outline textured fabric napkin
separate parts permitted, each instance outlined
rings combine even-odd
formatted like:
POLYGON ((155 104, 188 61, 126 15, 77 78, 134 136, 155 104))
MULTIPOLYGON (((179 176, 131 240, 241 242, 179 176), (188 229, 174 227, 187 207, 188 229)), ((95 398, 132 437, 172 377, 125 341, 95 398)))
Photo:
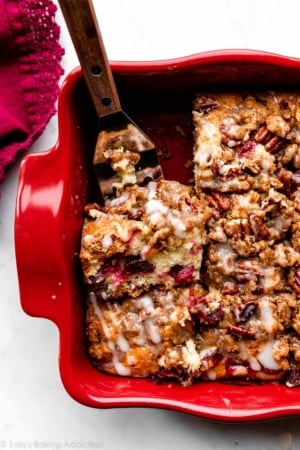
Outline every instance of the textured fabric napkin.
POLYGON ((44 129, 47 123, 56 110, 56 103, 59 87, 59 79, 63 72, 61 65, 63 50, 59 43, 59 36, 60 30, 55 21, 56 6, 49 0, 0 0, 0 182, 4 180, 6 167, 14 161, 17 154, 28 149, 44 129))

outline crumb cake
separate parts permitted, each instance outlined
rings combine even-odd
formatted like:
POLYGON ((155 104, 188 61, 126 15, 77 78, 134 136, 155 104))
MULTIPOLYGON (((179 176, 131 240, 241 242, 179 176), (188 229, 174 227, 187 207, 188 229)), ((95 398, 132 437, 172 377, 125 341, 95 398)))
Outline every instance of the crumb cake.
POLYGON ((151 377, 158 381, 174 379, 187 386, 197 379, 213 380, 229 378, 244 378, 271 381, 285 380, 287 384, 292 382, 292 369, 300 358, 300 343, 296 329, 297 318, 295 314, 296 295, 285 293, 277 295, 259 295, 246 302, 241 295, 226 294, 214 289, 207 291, 197 283, 186 287, 179 287, 167 290, 153 289, 138 297, 119 300, 105 301, 92 291, 89 291, 87 317, 88 351, 96 366, 108 373, 116 375, 138 377, 151 377), (289 334, 284 333, 286 329, 290 330, 289 334))
POLYGON ((151 181, 144 186, 129 183, 117 187, 114 198, 107 198, 104 205, 87 205, 82 234, 80 257, 87 290, 87 343, 89 356, 97 368, 113 375, 151 378, 159 382, 175 380, 186 386, 198 380, 216 380, 235 379, 280 382, 292 387, 300 385, 300 131, 299 94, 286 92, 242 93, 218 93, 196 95, 193 105, 194 142, 193 153, 194 183, 190 186, 169 180, 151 181))
POLYGON ((194 101, 193 116, 194 126, 194 160, 195 182, 197 192, 208 189, 219 192, 244 192, 254 189, 265 192, 272 188, 287 192, 297 183, 297 176, 296 172, 300 167, 300 151, 299 147, 300 137, 299 123, 300 119, 300 97, 294 93, 266 92, 254 94, 220 93, 212 95, 198 95, 194 101))
POLYGON ((87 205, 87 216, 84 222, 80 256, 86 283, 93 288, 95 292, 105 300, 128 295, 135 297, 155 286, 165 289, 199 280, 205 234, 205 225, 211 213, 205 202, 194 195, 192 188, 175 181, 161 180, 157 182, 151 181, 144 187, 135 185, 124 188, 116 198, 107 201, 105 206, 87 205))

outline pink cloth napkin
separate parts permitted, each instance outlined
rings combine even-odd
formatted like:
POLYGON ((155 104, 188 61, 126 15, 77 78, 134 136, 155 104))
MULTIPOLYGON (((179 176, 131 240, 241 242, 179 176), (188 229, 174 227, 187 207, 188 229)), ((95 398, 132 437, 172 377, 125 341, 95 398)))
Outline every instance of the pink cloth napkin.
POLYGON ((60 30, 55 21, 56 6, 49 0, 0 0, 0 183, 5 178, 5 170, 15 159, 17 154, 28 149, 44 129, 52 115, 56 112, 56 104, 59 88, 59 80, 63 72, 61 65, 61 59, 64 52, 59 43, 59 36, 60 30))

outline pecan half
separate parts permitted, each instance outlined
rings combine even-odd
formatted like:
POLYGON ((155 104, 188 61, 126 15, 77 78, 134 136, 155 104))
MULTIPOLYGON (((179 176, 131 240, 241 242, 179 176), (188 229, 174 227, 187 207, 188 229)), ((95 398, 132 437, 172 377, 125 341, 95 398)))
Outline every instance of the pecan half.
POLYGON ((267 239, 270 237, 270 233, 269 229, 265 226, 262 220, 259 216, 255 215, 251 215, 249 219, 251 227, 252 230, 256 238, 256 240, 260 240, 267 239))
POLYGON ((271 135, 269 131, 265 125, 262 125, 256 132, 254 136, 254 140, 258 143, 264 144, 264 143, 268 141, 271 135))
POLYGON ((266 125, 261 125, 258 129, 255 134, 253 139, 257 143, 264 145, 266 150, 270 153, 273 154, 277 153, 283 146, 285 141, 283 138, 274 134, 268 129, 266 125))
POLYGON ((238 286, 236 283, 228 281, 229 282, 225 282, 224 286, 221 293, 223 294, 221 295, 234 295, 238 294, 239 290, 238 286))
POLYGON ((231 201, 229 197, 224 194, 216 192, 214 192, 210 195, 207 195, 208 204, 218 210, 225 211, 229 210, 231 206, 231 201))
POLYGON ((244 323, 248 321, 249 319, 253 314, 257 308, 257 302, 253 301, 248 301, 248 302, 241 304, 234 308, 234 312, 235 318, 238 323, 244 323))
POLYGON ((277 136, 274 136, 270 139, 269 139, 265 145, 265 148, 269 153, 274 154, 278 153, 282 148, 284 144, 284 140, 281 138, 277 136))
POLYGON ((219 103, 213 97, 205 96, 201 96, 197 97, 195 102, 194 105, 194 109, 199 112, 206 112, 206 113, 213 109, 216 109, 219 105, 219 103))
POLYGON ((257 280, 258 276, 262 275, 262 272, 258 262, 256 260, 252 259, 247 259, 243 260, 240 260, 236 262, 235 269, 235 276, 238 281, 242 283, 245 283, 252 280, 257 280))
POLYGON ((230 333, 236 336, 244 338, 251 339, 255 338, 255 332, 247 328, 230 324, 227 328, 230 333))
POLYGON ((300 267, 298 267, 291 270, 288 276, 288 281, 289 285, 293 288, 296 293, 296 294, 300 295, 300 267))
POLYGON ((293 173, 291 171, 281 168, 283 169, 280 169, 277 175, 277 177, 279 180, 283 185, 283 190, 286 195, 289 196, 293 191, 296 186, 294 185, 296 184, 293 177, 293 173))
POLYGON ((251 234, 251 229, 249 223, 247 219, 235 219, 231 220, 228 220, 225 224, 225 230, 226 234, 230 237, 234 237, 236 239, 245 239, 246 236, 250 236, 252 233, 251 234))

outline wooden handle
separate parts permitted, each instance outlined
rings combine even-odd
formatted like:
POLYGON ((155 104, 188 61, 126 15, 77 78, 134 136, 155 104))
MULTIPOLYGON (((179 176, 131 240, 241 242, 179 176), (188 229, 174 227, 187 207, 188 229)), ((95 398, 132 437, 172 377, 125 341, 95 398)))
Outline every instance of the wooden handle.
POLYGON ((92 0, 59 0, 59 4, 76 51, 91 96, 96 110, 99 116, 104 116, 121 110, 121 107, 112 72, 109 63, 94 9, 92 0))

